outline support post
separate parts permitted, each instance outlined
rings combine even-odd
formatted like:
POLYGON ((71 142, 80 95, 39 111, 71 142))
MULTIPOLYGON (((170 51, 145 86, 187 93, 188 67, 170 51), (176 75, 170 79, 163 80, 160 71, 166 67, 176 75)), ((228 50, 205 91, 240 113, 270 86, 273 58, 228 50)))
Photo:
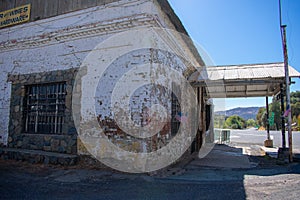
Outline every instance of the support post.
POLYGON ((270 130, 269 115, 269 109, 268 96, 266 96, 266 108, 267 122, 266 121, 267 128, 267 139, 270 140, 270 130))
POLYGON ((280 84, 280 91, 281 109, 281 121, 282 127, 281 125, 282 137, 282 146, 278 151, 278 158, 280 162, 284 163, 288 163, 289 161, 289 148, 286 148, 286 142, 285 131, 285 127, 284 108, 284 93, 283 84, 280 84))
POLYGON ((264 146, 267 147, 272 148, 273 146, 273 140, 271 140, 270 136, 270 132, 269 117, 269 109, 268 96, 266 96, 266 116, 267 120, 266 118, 267 133, 267 140, 264 141, 264 146))

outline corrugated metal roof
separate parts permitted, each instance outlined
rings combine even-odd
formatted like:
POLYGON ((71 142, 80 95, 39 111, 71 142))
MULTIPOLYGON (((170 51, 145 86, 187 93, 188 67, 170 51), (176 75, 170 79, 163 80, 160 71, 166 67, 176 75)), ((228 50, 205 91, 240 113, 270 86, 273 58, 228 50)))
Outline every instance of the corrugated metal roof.
MULTIPOLYGON (((205 86, 208 88, 207 91, 211 97, 224 97, 224 95, 227 97, 244 97, 267 96, 271 96, 277 93, 280 89, 280 84, 285 83, 285 78, 284 63, 279 63, 251 64, 243 65, 217 66, 207 67, 207 78, 199 75, 196 77, 194 73, 189 80, 195 86, 205 86)), ((289 77, 300 77, 300 73, 296 70, 293 67, 289 66, 289 77)))
MULTIPOLYGON (((266 78, 282 78, 285 76, 284 69, 284 63, 269 63, 267 64, 259 64, 241 65, 221 66, 217 66, 207 67, 207 70, 210 76, 208 77, 212 80, 218 80, 222 77, 223 80, 249 79, 266 78), (209 72, 214 72, 212 73, 209 72)), ((289 76, 292 77, 300 77, 300 73, 296 71, 293 67, 289 66, 289 76)))

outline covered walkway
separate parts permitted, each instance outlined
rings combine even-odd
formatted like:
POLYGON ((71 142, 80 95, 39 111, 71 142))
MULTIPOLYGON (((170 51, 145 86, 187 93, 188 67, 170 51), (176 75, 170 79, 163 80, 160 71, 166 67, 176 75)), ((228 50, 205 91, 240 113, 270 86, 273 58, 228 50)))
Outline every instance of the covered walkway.
MULTIPOLYGON (((207 67, 207 74, 200 74, 197 72, 191 75, 189 80, 193 86, 198 87, 207 87, 207 91, 210 97, 215 98, 223 98, 246 97, 261 97, 272 96, 280 92, 280 86, 285 84, 285 78, 284 63, 283 62, 279 63, 274 63, 252 64, 241 65, 219 66, 207 67)), ((293 67, 289 66, 289 74, 290 78, 300 78, 300 73, 296 70, 293 67)))
MULTIPOLYGON (((284 103, 283 99, 286 86, 285 81, 285 76, 284 63, 272 63, 254 64, 242 65, 220 66, 207 67, 205 71, 200 72, 195 72, 190 76, 189 81, 194 87, 205 88, 207 98, 232 98, 255 97, 266 97, 267 117, 267 121, 269 120, 268 97, 280 94, 281 104, 281 110, 283 114, 284 103)), ((300 78, 300 73, 289 65, 289 78, 300 78)), ((267 139, 265 142, 265 147, 273 147, 273 142, 270 137, 269 126, 267 122, 267 139)), ((282 139, 283 147, 280 154, 287 152, 285 138, 285 129, 282 129, 282 139)), ((289 132, 289 148, 290 156, 292 156, 292 136, 289 132)), ((282 116, 282 127, 284 127, 284 119, 282 116)))

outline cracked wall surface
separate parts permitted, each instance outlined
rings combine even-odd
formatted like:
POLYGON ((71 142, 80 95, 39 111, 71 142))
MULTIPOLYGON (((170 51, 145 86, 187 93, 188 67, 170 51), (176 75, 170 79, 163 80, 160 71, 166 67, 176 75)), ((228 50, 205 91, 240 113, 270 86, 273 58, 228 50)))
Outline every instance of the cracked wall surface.
MULTIPOLYGON (((83 10, 68 13, 61 15, 11 27, 2 29, 0 37, 0 66, 1 70, 0 79, 0 143, 7 145, 10 141, 13 147, 21 147, 25 145, 17 142, 23 139, 17 140, 9 141, 9 134, 23 134, 21 129, 9 129, 9 122, 12 117, 12 109, 20 110, 16 108, 17 102, 11 96, 16 89, 15 84, 26 84, 35 83, 36 76, 31 76, 33 80, 28 80, 30 77, 20 80, 30 74, 41 74, 50 73, 54 71, 60 71, 65 74, 70 70, 79 68, 85 58, 97 45, 113 35, 133 28, 150 27, 160 27, 174 29, 180 28, 170 18, 170 13, 167 13, 162 10, 160 1, 147 0, 141 1, 119 0, 121 1, 105 1, 105 4, 97 4, 93 7, 83 10), (12 80, 13 77, 19 80, 12 80)), ((172 93, 163 88, 155 88, 149 86, 140 89, 131 100, 131 107, 136 111, 132 113, 132 118, 138 123, 146 123, 146 118, 143 114, 145 108, 158 101, 164 104, 168 109, 168 113, 171 114, 171 103, 167 100, 171 99, 172 93), (158 94, 162 94, 166 97, 161 99, 154 98, 158 94), (143 103, 135 104, 138 101, 143 101, 143 103)), ((171 124, 166 124, 161 133, 146 141, 147 147, 142 146, 143 142, 130 139, 131 147, 127 150, 139 152, 148 151, 147 148, 154 149, 161 145, 165 144, 171 137, 171 124)), ((110 123, 111 113, 106 111, 110 108, 107 104, 107 98, 112 94, 108 87, 108 91, 101 91, 102 98, 99 102, 99 123, 105 126, 110 123)), ((165 64, 173 66, 177 59, 163 52, 151 52, 145 49, 145 52, 140 52, 136 55, 135 59, 149 59, 153 62, 159 58, 165 60, 165 64)), ((108 82, 117 77, 122 75, 122 67, 124 63, 128 62, 128 57, 124 56, 114 63, 115 66, 108 73, 108 82), (110 77, 113 73, 114 77, 110 77)), ((199 59, 194 56, 195 54, 187 41, 179 41, 178 45, 198 63, 199 59)), ((128 147, 118 140, 119 136, 108 136, 120 146, 128 147)), ((60 141, 53 142, 61 144, 72 142, 74 138, 63 142, 58 138, 53 138, 60 141)), ((74 150, 66 150, 65 153, 74 153, 74 150)), ((49 139, 41 137, 41 143, 49 139)), ((180 69, 182 73, 186 73, 187 69, 180 69)), ((45 148, 37 145, 36 149, 45 148)), ((122 134, 123 139, 129 137, 122 134)), ((46 150, 52 151, 56 150, 46 148, 46 150)), ((47 83, 47 79, 40 83, 47 83)))

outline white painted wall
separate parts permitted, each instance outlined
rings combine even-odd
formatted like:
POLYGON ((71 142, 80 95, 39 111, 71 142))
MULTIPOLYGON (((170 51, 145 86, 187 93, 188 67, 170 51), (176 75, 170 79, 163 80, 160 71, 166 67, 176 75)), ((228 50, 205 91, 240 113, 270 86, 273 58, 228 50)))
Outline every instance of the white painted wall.
MULTIPOLYGON (((74 12, 46 19, 2 29, 0 35, 0 67, 1 71, 0 76, 0 143, 7 144, 8 138, 8 130, 10 106, 11 84, 7 80, 8 74, 26 74, 79 67, 84 59, 93 48, 98 44, 115 33, 135 27, 154 26, 173 28, 173 26, 164 14, 153 0, 134 1, 130 0, 123 0, 118 2, 74 12)), ((117 69, 114 73, 118 73, 117 69)))

